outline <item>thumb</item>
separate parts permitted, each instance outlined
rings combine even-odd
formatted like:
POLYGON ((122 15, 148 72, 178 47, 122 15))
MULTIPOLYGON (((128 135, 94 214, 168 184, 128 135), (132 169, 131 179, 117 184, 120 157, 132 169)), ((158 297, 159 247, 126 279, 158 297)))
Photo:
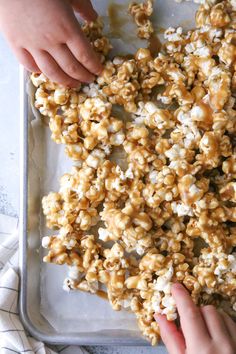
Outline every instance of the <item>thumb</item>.
POLYGON ((90 0, 71 0, 70 2, 74 10, 79 13, 81 17, 85 20, 89 22, 95 21, 97 19, 98 15, 94 9, 92 5, 90 0))

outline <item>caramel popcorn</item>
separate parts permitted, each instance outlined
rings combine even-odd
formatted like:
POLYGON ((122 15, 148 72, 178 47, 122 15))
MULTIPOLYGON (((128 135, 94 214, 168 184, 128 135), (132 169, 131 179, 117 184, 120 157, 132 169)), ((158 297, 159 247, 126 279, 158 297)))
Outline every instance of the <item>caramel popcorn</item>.
POLYGON ((112 48, 112 46, 110 43, 109 39, 103 35, 103 28, 104 26, 102 20, 98 17, 96 21, 94 22, 86 22, 82 27, 82 29, 85 34, 88 38, 91 44, 95 51, 99 53, 101 57, 101 61, 104 62, 106 57, 112 48))
MULTIPOLYGON (((212 303, 220 307, 226 300, 231 312, 236 311, 236 229, 234 225, 236 221, 236 145, 235 141, 236 123, 235 99, 236 79, 235 19, 236 10, 234 1, 194 0, 200 4, 196 14, 196 28, 185 33, 181 27, 166 29, 164 34, 165 42, 160 52, 154 57, 148 48, 140 48, 133 56, 106 58, 110 48, 109 40, 102 34, 103 26, 100 19, 93 23, 85 23, 83 30, 95 49, 102 55, 104 70, 94 83, 73 90, 51 82, 42 74, 31 74, 31 80, 35 88, 35 106, 43 116, 49 117, 49 126, 54 142, 64 144, 66 153, 77 164, 61 178, 59 191, 49 193, 42 201, 47 226, 58 231, 52 236, 45 236, 41 243, 49 252, 44 258, 45 262, 68 265, 69 271, 64 283, 64 290, 77 289, 95 294, 105 286, 108 300, 115 311, 128 307, 136 316, 141 332, 154 346, 160 338, 159 328, 153 317, 154 313, 165 314, 168 320, 175 320, 177 316, 175 303, 170 291, 172 283, 178 281, 185 285, 196 304, 212 303), (118 114, 118 105, 122 113, 118 114)), ((129 11, 138 27, 138 36, 148 39, 154 31, 149 18, 153 11, 153 2, 148 0, 141 4, 131 3, 129 11)))
POLYGON ((133 17, 136 24, 138 28, 138 32, 137 33, 138 37, 145 39, 149 39, 152 34, 154 31, 153 26, 149 18, 152 15, 153 11, 153 1, 151 0, 146 0, 144 3, 138 4, 134 2, 129 5, 129 12, 132 17, 133 17))

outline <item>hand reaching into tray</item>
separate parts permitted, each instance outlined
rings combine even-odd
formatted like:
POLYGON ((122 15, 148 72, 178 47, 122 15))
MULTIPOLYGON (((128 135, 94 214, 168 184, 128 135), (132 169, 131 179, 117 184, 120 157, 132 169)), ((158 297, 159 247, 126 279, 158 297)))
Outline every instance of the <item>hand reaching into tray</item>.
POLYGON ((101 73, 102 67, 98 56, 93 50, 89 42, 83 33, 73 11, 73 9, 80 14, 82 18, 88 21, 94 21, 97 15, 89 0, 19 0, 14 0, 8 1, 4 0, 0 0, 0 29, 7 39, 13 51, 19 60, 29 71, 38 72, 42 72, 53 81, 66 85, 74 87, 78 86, 79 82, 92 82, 95 75, 101 73))
POLYGON ((181 329, 178 329, 174 322, 167 321, 166 317, 162 315, 155 316, 156 319, 160 327, 162 339, 166 346, 170 354, 181 354, 185 353, 190 354, 232 354, 236 353, 236 325, 228 315, 222 312, 218 312, 214 306, 210 305, 198 308, 193 302, 186 289, 181 284, 174 284, 172 287, 172 294, 175 299, 178 311, 180 317, 181 329))

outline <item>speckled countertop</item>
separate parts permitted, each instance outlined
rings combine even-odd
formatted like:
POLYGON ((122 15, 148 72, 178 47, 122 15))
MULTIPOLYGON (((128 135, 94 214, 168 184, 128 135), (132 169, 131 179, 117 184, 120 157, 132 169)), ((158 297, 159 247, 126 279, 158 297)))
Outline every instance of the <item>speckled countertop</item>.
MULTIPOLYGON (((0 129, 0 159, 1 163, 0 174, 0 213, 15 216, 19 216, 19 129, 20 125, 19 108, 19 68, 16 60, 8 48, 2 37, 0 37, 0 67, 1 71, 0 78, 0 117, 1 122, 0 129)), ((150 353, 164 354, 168 352, 162 347, 157 348, 127 347, 86 347, 86 348, 90 354, 152 354, 150 353)))

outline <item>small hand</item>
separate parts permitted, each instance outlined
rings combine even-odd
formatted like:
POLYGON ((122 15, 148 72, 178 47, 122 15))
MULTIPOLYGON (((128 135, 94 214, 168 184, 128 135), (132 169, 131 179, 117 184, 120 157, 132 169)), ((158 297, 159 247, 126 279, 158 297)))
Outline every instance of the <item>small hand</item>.
POLYGON ((53 81, 66 85, 77 87, 80 81, 85 82, 90 82, 94 80, 94 75, 100 74, 102 67, 98 56, 93 50, 88 40, 83 33, 72 9, 78 12, 85 20, 92 21, 96 19, 97 15, 89 0, 14 0, 8 1, 4 0, 0 0, 0 28, 7 39, 13 51, 19 60, 29 71, 42 72, 53 81))
POLYGON ((174 322, 167 321, 166 316, 160 315, 154 315, 160 327, 161 335, 162 339, 170 354, 236 354, 236 325, 232 319, 225 313, 218 312, 214 306, 210 305, 204 306, 199 308, 193 303, 192 299, 186 289, 180 284, 174 284, 172 287, 172 294, 175 299, 180 319, 181 329, 178 329, 174 322))

